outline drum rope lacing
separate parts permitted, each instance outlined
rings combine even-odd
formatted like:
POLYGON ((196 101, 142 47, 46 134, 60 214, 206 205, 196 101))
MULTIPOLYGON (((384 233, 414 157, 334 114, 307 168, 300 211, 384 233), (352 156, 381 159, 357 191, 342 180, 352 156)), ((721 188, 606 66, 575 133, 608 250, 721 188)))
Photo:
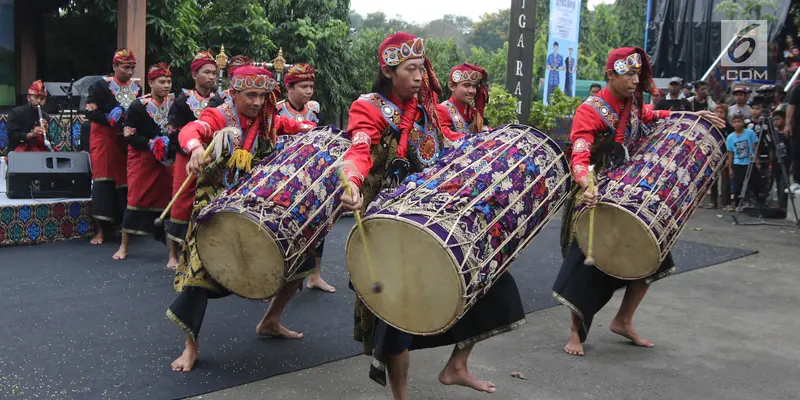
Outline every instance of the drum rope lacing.
MULTIPOLYGON (((284 261, 288 264, 287 272, 289 276, 293 273, 305 253, 310 249, 311 245, 321 234, 323 230, 317 230, 313 236, 307 240, 302 248, 293 249, 296 240, 302 233, 325 208, 331 205, 331 201, 325 201, 308 216, 305 223, 298 226, 292 217, 290 221, 296 233, 290 237, 275 237, 278 242, 290 242, 286 247, 284 261)), ((307 195, 327 177, 331 177, 337 163, 333 162, 327 167, 322 175, 314 181, 301 195, 297 196, 297 200, 283 211, 280 216, 267 214, 268 209, 262 209, 259 218, 259 229, 267 231, 263 226, 263 222, 269 220, 276 222, 281 226, 280 221, 284 221, 291 214, 291 210, 300 205, 307 195)), ((290 166, 292 161, 298 158, 299 151, 309 144, 314 143, 311 135, 302 135, 286 146, 293 147, 292 153, 286 155, 280 164, 272 166, 272 170, 258 181, 257 187, 263 186, 274 174, 282 168, 290 166)), ((332 134, 319 145, 319 150, 312 156, 304 158, 315 161, 322 154, 326 152, 340 160, 350 142, 339 133, 332 134)), ((238 207, 248 200, 272 203, 271 199, 252 198, 246 194, 240 193, 245 185, 241 185, 230 194, 232 199, 218 205, 221 209, 236 210, 241 214, 245 214, 244 207, 238 207)), ((291 176, 281 181, 281 186, 273 191, 273 195, 281 192, 304 171, 299 167, 291 176)), ((334 218, 342 209, 341 205, 330 213, 326 221, 321 221, 319 226, 331 226, 334 218)), ((335 194, 342 189, 338 189, 328 197, 332 199, 335 194)))
MULTIPOLYGON (((446 244, 454 235, 459 220, 474 211, 473 207, 494 191, 495 187, 524 162, 532 157, 539 156, 536 152, 550 142, 547 140, 539 140, 534 149, 526 149, 525 155, 504 173, 494 185, 490 185, 457 214, 448 216, 441 213, 448 206, 459 201, 459 197, 449 195, 444 203, 433 212, 414 209, 415 213, 420 213, 426 216, 428 221, 422 226, 427 228, 434 224, 451 225, 444 243, 446 248, 461 247, 475 243, 476 239, 486 235, 492 227, 506 215, 506 211, 501 212, 479 232, 465 236, 453 244, 446 244), (443 223, 449 220, 453 220, 448 224, 443 223)), ((505 209, 508 210, 522 200, 524 196, 542 180, 547 178, 547 173, 559 165, 563 176, 548 193, 548 197, 538 202, 538 206, 523 220, 489 256, 484 255, 485 261, 475 260, 472 251, 462 251, 465 257, 459 266, 461 275, 472 273, 471 279, 468 286, 472 286, 480 276, 475 272, 480 270, 493 261, 494 257, 525 228, 528 221, 535 216, 542 206, 559 192, 557 188, 570 178, 563 152, 559 152, 548 166, 540 171, 536 179, 529 183, 505 209), (465 271, 464 267, 469 264, 476 264, 465 271)), ((450 168, 443 168, 427 179, 427 181, 404 193, 404 197, 415 198, 408 206, 392 209, 400 214, 404 213, 416 205, 420 205, 425 198, 435 196, 435 193, 426 194, 420 193, 429 184, 445 173, 452 173, 451 178, 437 184, 442 185, 461 175, 470 169, 479 170, 496 161, 509 149, 518 144, 531 130, 525 130, 516 134, 512 140, 505 142, 499 147, 488 152, 479 159, 472 162, 455 173, 450 168)), ((555 213, 551 213, 524 238, 520 238, 520 246, 494 271, 502 271, 530 241, 553 217, 555 213)), ((492 140, 509 133, 513 129, 501 129, 491 133, 485 140, 492 140)), ((461 188, 472 185, 481 175, 477 173, 461 185, 461 188)), ((469 152, 452 161, 449 165, 457 165, 473 153, 469 152)), ((385 211, 397 202, 391 200, 381 204, 380 210, 385 211)), ((556 210, 563 204, 566 196, 560 196, 560 200, 550 206, 556 210)), ((464 298, 473 298, 468 304, 474 302, 479 291, 473 291, 469 296, 465 295, 464 298)), ((554 149, 548 148, 551 152, 555 155, 554 149)))
MULTIPOLYGON (((648 213, 651 221, 646 225, 649 231, 655 229, 660 233, 655 241, 661 249, 670 248, 676 241, 682 227, 677 227, 677 220, 691 211, 691 206, 687 208, 680 215, 672 215, 666 207, 666 204, 660 203, 655 213, 648 213), (666 224, 677 232, 669 235, 664 234, 667 228, 661 218, 668 215, 673 217, 666 224)), ((712 140, 712 136, 707 135, 700 139, 691 154, 685 158, 681 165, 690 164, 690 160, 696 160, 698 151, 705 150, 709 152, 705 162, 700 170, 701 174, 706 170, 711 162, 719 159, 722 153, 717 146, 706 143, 712 140)), ((646 176, 652 172, 658 165, 663 165, 665 170, 669 169, 683 146, 689 138, 684 135, 680 143, 675 145, 671 151, 672 155, 666 163, 657 159, 647 171, 639 171, 639 175, 646 176)), ((661 186, 668 175, 663 172, 645 195, 636 212, 628 211, 635 215, 639 214, 651 204, 657 188, 661 186)), ((605 203, 627 210, 625 206, 631 203, 630 197, 639 187, 628 186, 623 188, 624 196, 619 199, 619 204, 610 201, 605 203)), ((672 116, 669 120, 679 127, 684 118, 690 119, 691 114, 681 113, 676 116, 672 116)), ((631 158, 644 157, 643 152, 653 147, 649 144, 640 146, 631 158)), ((671 204, 682 204, 692 191, 687 190, 671 204)), ((617 182, 623 181, 634 170, 628 167, 622 176, 613 180, 617 182)), ((697 116, 690 128, 679 131, 694 131, 702 119, 697 116)), ((709 179, 697 193, 704 193, 712 183, 709 179)), ((665 199, 661 200, 667 201, 678 185, 670 187, 665 199)), ((689 170, 685 167, 683 172, 678 176, 678 181, 688 175, 689 170)), ((711 171, 716 174, 725 164, 720 161, 717 166, 717 171, 711 171)), ((612 199, 606 194, 602 194, 599 201, 612 199)), ((607 175, 603 174, 601 179, 608 181, 607 175)), ((709 130, 714 130, 713 125, 709 130)), ((616 193, 613 189, 610 193, 616 193)), ((673 168, 678 169, 680 165, 673 168)), ((673 129, 671 125, 668 129, 673 129)))

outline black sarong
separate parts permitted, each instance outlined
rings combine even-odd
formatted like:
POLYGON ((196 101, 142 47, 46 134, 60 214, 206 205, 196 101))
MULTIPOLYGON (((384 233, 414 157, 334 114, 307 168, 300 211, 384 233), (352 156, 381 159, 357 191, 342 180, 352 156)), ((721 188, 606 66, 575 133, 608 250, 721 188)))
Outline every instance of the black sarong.
POLYGON ((416 350, 451 345, 456 345, 460 350, 478 342, 515 329, 526 322, 524 310, 515 280, 510 273, 507 272, 500 276, 490 289, 458 322, 445 332, 437 335, 423 336, 406 333, 390 326, 378 318, 374 318, 372 342, 374 346, 372 353, 374 359, 370 366, 369 376, 374 381, 384 386, 387 382, 385 366, 389 356, 401 354, 406 350, 416 350))

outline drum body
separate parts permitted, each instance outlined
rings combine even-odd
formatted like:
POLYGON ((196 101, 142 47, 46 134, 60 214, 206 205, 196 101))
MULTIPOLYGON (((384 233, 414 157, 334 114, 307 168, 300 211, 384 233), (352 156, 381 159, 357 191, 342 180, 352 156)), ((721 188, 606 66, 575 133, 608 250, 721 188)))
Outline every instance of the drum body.
MULTIPOLYGON (((725 137, 711 122, 692 114, 674 113, 657 127, 653 134, 639 142, 630 144, 631 157, 626 164, 603 172, 596 177, 599 200, 595 212, 595 236, 593 240, 593 256, 597 267, 609 275, 623 279, 640 279, 654 274, 675 243, 679 234, 724 166, 726 153, 725 137)), ((579 244, 585 254, 587 250, 590 214, 581 203, 576 205, 574 230, 579 244)))
POLYGON ((325 126, 296 136, 281 136, 275 153, 262 161, 247 175, 198 214, 197 248, 200 259, 212 278, 237 295, 252 299, 264 299, 272 297, 312 253, 342 213, 339 199, 342 189, 336 174, 336 165, 350 145, 343 132, 325 126))
POLYGON ((363 220, 368 248, 375 265, 375 280, 381 282, 383 289, 378 295, 371 291, 373 277, 368 269, 364 243, 355 230, 351 231, 347 244, 347 263, 353 286, 368 308, 387 323, 405 332, 420 335, 433 335, 446 331, 482 297, 513 260, 556 213, 569 192, 570 184, 569 166, 557 144, 541 132, 527 126, 507 125, 488 132, 479 133, 455 142, 455 147, 434 166, 420 173, 410 175, 399 188, 383 190, 369 207, 363 220))

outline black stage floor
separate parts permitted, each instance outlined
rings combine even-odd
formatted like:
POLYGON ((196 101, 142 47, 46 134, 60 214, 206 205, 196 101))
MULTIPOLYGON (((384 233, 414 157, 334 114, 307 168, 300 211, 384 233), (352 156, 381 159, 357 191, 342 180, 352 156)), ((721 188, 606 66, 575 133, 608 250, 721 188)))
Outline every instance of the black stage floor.
MULTIPOLYGON (((348 218, 339 222, 327 238, 323 263, 323 276, 339 290, 333 294, 304 290, 292 299, 282 319, 288 328, 306 333, 304 339, 291 341, 258 338, 254 328, 266 310, 267 303, 246 300, 233 296, 210 302, 201 337, 201 360, 191 374, 173 373, 169 364, 182 351, 184 334, 165 317, 165 310, 174 298, 171 273, 165 269, 166 248, 149 238, 133 241, 128 261, 114 261, 110 259, 119 243, 92 246, 86 241, 71 241, 27 247, 0 248, 0 310, 0 398, 42 399, 172 399, 207 393, 361 354, 361 345, 351 339, 353 294, 347 287, 344 244, 353 221, 348 218)), ((511 267, 528 313, 557 305, 550 292, 561 262, 558 240, 559 223, 555 221, 548 226, 511 267)), ((706 267, 752 254, 751 250, 716 247, 681 240, 673 252, 680 272, 706 267)), ((364 359, 365 385, 368 361, 364 359)))

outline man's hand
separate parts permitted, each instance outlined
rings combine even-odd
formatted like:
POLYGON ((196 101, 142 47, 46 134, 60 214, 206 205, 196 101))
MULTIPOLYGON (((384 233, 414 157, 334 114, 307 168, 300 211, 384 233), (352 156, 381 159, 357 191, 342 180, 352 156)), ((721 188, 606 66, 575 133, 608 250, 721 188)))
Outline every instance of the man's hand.
POLYGON ((589 184, 588 176, 584 176, 579 179, 578 183, 584 191, 582 197, 582 201, 586 207, 590 209, 595 207, 598 199, 598 194, 597 189, 595 186, 591 192, 588 188, 589 184))
POLYGON ((344 193, 341 197, 341 201, 343 206, 347 209, 351 211, 356 211, 361 209, 363 205, 363 198, 357 185, 354 184, 348 180, 347 185, 348 185, 350 194, 348 194, 347 188, 344 193))
POLYGON ((187 164, 186 169, 188 174, 198 174, 202 172, 203 168, 211 162, 210 157, 205 157, 205 150, 202 146, 198 146, 192 151, 190 159, 187 164))
POLYGON ((711 111, 704 110, 695 113, 695 114, 712 122, 717 128, 722 129, 726 128, 726 122, 711 111))
POLYGON ((45 130, 44 128, 40 126, 35 126, 32 133, 35 135, 43 135, 45 134, 45 130))

